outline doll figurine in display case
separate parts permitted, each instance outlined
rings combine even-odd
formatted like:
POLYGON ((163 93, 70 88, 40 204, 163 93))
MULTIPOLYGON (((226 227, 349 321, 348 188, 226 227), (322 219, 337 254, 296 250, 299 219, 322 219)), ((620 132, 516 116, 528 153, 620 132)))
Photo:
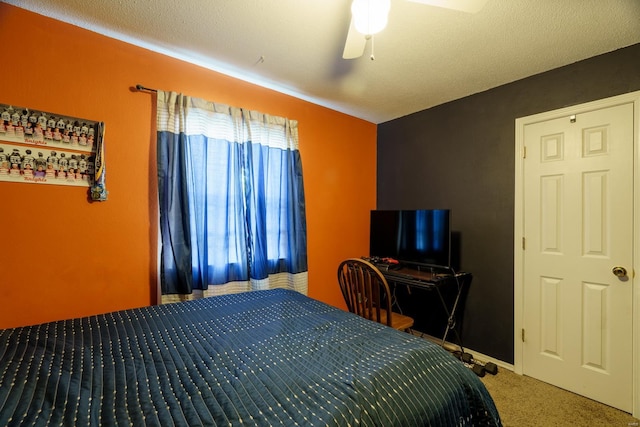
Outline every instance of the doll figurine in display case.
POLYGON ((46 170, 47 162, 42 152, 38 152, 38 157, 34 159, 35 171, 35 176, 38 177, 44 177, 46 173, 46 170))
POLYGON ((32 151, 28 149, 25 151, 25 155, 22 158, 22 165, 23 175, 28 176, 33 176, 34 172, 34 164, 35 160, 33 156, 32 155, 32 151))
POLYGON ((86 155, 82 154, 81 153, 79 161, 78 162, 78 171, 81 175, 80 178, 84 180, 87 180, 87 164, 86 155))
POLYGON ((31 112, 29 113, 28 124, 26 128, 25 126, 25 134, 29 135, 30 136, 34 136, 36 127, 37 127, 38 119, 35 112, 31 112))
POLYGON ((54 138, 54 130, 57 129, 57 125, 56 118, 52 116, 47 121, 47 123, 45 131, 45 139, 49 140, 53 140, 54 138))
POLYGON ((21 139, 24 138, 24 128, 28 121, 27 118, 28 118, 27 114, 27 110, 22 110, 22 114, 18 113, 17 111, 11 116, 11 120, 16 129, 16 136, 21 139))
POLYGON ((25 137, 30 138, 33 136, 33 126, 32 124, 28 119, 24 126, 24 131, 25 137))
POLYGON ((12 152, 9 157, 10 167, 9 175, 14 177, 20 175, 20 171, 21 157, 20 153, 18 149, 13 149, 12 152))
POLYGON ((8 155, 4 152, 4 148, 0 146, 0 175, 8 175, 10 166, 9 159, 8 155))
POLYGON ((71 155, 71 156, 68 162, 67 173, 67 180, 75 180, 76 176, 75 175, 78 165, 78 162, 76 156, 77 155, 71 155))
POLYGON ((12 124, 15 128, 21 127, 21 114, 17 111, 14 110, 11 116, 11 120, 12 124))
POLYGON ((53 133, 52 128, 47 127, 44 131, 44 139, 47 140, 53 140, 53 133))
POLYGON ((71 135, 71 145, 74 146, 78 145, 79 141, 77 133, 74 130, 71 135))
POLYGON ((9 109, 5 110, 1 115, 3 124, 4 124, 5 136, 8 137, 14 137, 15 135, 15 127, 12 121, 12 117, 11 112, 13 110, 10 106, 9 109))
POLYGON ((60 157, 58 161, 58 167, 57 178, 60 179, 65 179, 66 177, 66 173, 68 166, 68 160, 66 157, 65 153, 60 153, 60 157))
POLYGON ((52 164, 48 163, 46 164, 45 173, 45 177, 50 178, 55 178, 56 174, 56 172, 54 169, 52 164))
POLYGON ((59 128, 55 127, 53 131, 53 140, 57 142, 61 142, 62 140, 62 133, 61 133, 59 128))
POLYGON ((26 177, 30 178, 34 176, 34 172, 32 167, 30 164, 26 164, 28 165, 25 165, 22 171, 23 176, 26 177))
POLYGON ((9 111, 8 110, 4 110, 0 115, 0 133, 5 133, 6 131, 6 127, 9 123, 11 119, 11 115, 9 111))
POLYGON ((51 168, 55 171, 57 171, 58 167, 58 159, 57 154, 55 151, 51 151, 49 156, 48 156, 46 160, 47 166, 51 165, 51 168))
POLYGON ((33 128, 33 134, 34 138, 43 138, 44 136, 44 131, 40 123, 38 122, 36 122, 33 128))
POLYGON ((70 130, 66 129, 66 127, 62 134, 62 142, 66 144, 70 144, 71 140, 70 130))
POLYGON ((37 122, 40 126, 41 129, 43 129, 43 133, 47 126, 48 120, 48 119, 45 113, 43 112, 40 113, 42 114, 38 117, 37 122))
POLYGON ((29 123, 29 118, 30 114, 28 109, 23 109, 21 114, 20 119, 22 126, 26 128, 28 121, 29 123))
POLYGON ((49 178, 55 178, 58 166, 58 159, 55 151, 51 151, 49 156, 47 157, 46 162, 45 172, 45 176, 49 178))
POLYGON ((81 132, 78 138, 78 144, 81 146, 86 146, 87 144, 87 138, 86 133, 81 132))

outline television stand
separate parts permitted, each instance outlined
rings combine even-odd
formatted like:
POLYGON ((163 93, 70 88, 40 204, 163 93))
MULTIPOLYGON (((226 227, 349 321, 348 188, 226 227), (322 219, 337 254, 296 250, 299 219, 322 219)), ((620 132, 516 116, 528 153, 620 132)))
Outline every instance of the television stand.
POLYGON ((444 267, 422 267, 418 270, 416 266, 401 265, 401 268, 394 270, 387 270, 379 269, 390 285, 405 285, 412 288, 435 292, 443 310, 447 316, 445 329, 442 338, 441 344, 444 348, 449 333, 453 333, 460 349, 464 354, 464 349, 461 337, 456 324, 456 318, 463 293, 470 285, 473 276, 470 273, 462 272, 455 272, 444 267), (443 291, 450 288, 455 285, 454 292, 455 292, 453 302, 448 304, 444 297, 443 291))

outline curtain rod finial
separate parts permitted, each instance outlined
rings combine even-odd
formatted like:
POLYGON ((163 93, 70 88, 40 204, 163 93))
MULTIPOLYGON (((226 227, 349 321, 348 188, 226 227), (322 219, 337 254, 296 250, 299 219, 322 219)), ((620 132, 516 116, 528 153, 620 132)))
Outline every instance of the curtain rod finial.
POLYGON ((139 91, 157 92, 157 90, 156 89, 148 88, 140 84, 136 84, 135 89, 139 91))

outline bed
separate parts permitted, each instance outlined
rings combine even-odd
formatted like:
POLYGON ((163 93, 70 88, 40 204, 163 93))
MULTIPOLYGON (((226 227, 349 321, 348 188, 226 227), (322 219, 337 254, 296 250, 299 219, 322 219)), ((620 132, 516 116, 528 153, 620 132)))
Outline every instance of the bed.
POLYGON ((437 345, 420 338, 359 317, 293 291, 277 289, 213 297, 192 301, 119 311, 106 314, 11 329, 0 330, 0 426, 92 425, 97 426, 222 426, 250 425, 269 426, 397 426, 502 425, 494 403, 480 380, 469 369, 437 345))

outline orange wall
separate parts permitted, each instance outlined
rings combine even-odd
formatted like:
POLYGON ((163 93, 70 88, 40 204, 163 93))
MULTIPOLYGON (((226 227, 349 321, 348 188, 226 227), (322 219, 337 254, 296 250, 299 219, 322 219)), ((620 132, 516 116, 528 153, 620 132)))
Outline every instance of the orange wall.
POLYGON ((309 295, 326 302, 344 308, 336 280, 336 266, 343 257, 366 255, 368 246, 368 211, 375 207, 376 125, 307 102, 109 38, 5 4, 0 2, 0 40, 10 40, 15 49, 6 50, 0 67, 0 103, 105 122, 108 201, 89 203, 86 189, 62 186, 0 182, 0 221, 4 236, 0 251, 0 329, 147 305, 155 303, 157 284, 157 191, 156 182, 153 95, 130 90, 137 83, 150 87, 182 92, 189 95, 298 120, 307 205, 309 272, 309 295))

